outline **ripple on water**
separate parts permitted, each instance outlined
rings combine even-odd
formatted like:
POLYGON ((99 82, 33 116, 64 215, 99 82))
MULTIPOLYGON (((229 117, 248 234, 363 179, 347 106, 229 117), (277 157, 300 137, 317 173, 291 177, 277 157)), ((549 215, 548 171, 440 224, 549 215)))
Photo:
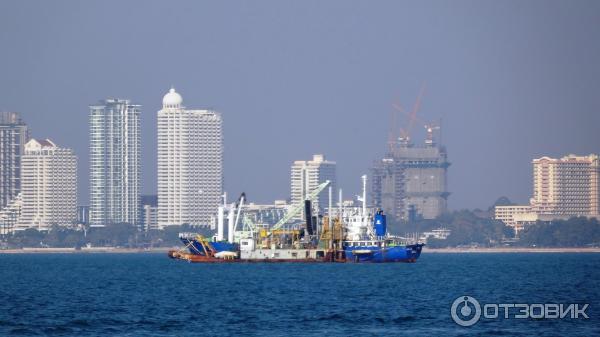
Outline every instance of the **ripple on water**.
POLYGON ((515 320, 483 321, 470 328, 462 328, 453 323, 449 315, 451 302, 460 295, 470 295, 486 303, 553 303, 573 300, 579 303, 599 303, 600 254, 429 254, 425 252, 417 264, 354 265, 350 264, 315 265, 307 264, 243 264, 209 265, 182 263, 168 259, 162 254, 130 254, 0 255, 4 299, 0 303, 0 335, 30 336, 43 335, 72 336, 212 336, 243 335, 269 336, 370 335, 405 335, 409 334, 454 336, 463 335, 573 335, 590 336, 600 332, 598 320, 577 321, 515 320))

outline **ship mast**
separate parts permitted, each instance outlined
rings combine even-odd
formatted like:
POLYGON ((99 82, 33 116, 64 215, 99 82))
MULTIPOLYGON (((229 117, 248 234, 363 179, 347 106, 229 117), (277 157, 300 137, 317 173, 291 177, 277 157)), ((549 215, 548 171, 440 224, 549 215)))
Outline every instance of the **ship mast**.
POLYGON ((364 175, 360 178, 362 178, 363 185, 362 196, 362 216, 365 217, 367 216, 366 208, 366 189, 367 175, 364 175))

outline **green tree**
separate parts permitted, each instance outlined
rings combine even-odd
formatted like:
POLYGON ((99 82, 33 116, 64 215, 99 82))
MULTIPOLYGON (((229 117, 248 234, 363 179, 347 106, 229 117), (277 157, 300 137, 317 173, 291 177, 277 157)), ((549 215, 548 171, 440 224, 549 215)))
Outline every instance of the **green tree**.
POLYGON ((555 247, 572 247, 595 246, 600 245, 600 224, 596 218, 589 219, 584 217, 573 217, 567 220, 556 220, 548 222, 537 221, 534 225, 528 226, 519 234, 520 244, 524 246, 555 247))

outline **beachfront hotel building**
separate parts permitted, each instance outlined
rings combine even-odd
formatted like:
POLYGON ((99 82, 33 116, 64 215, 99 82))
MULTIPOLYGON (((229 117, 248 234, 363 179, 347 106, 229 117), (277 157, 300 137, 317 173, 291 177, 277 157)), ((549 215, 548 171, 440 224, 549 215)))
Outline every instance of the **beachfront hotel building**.
POLYGON ((593 154, 586 156, 569 155, 559 159, 544 157, 533 159, 533 196, 530 200, 530 205, 520 205, 496 206, 494 218, 503 222, 508 226, 513 227, 517 233, 529 225, 539 221, 550 221, 554 219, 567 219, 574 216, 600 217, 600 194, 599 189, 600 167, 598 155, 593 154))
POLYGON ((600 192, 599 187, 600 165, 598 155, 593 154, 585 156, 568 155, 559 159, 544 157, 533 160, 533 196, 530 202, 533 211, 539 214, 561 216, 596 216, 600 215, 600 192))
MULTIPOLYGON (((323 154, 314 154, 312 160, 304 161, 294 161, 291 167, 291 204, 295 205, 305 200, 306 196, 324 182, 329 180, 332 191, 336 191, 336 162, 326 160, 323 154)), ((313 204, 316 209, 324 210, 328 205, 328 193, 321 193, 313 204)), ((299 217, 304 217, 303 212, 299 217)))
POLYGON ((506 225, 511 227, 514 229, 516 236, 521 231, 528 225, 532 224, 541 219, 537 213, 533 212, 531 205, 507 205, 505 206, 495 206, 494 213, 494 219, 501 221, 506 225))
POLYGON ((181 95, 172 88, 163 98, 163 107, 158 113, 158 229, 166 226, 187 224, 195 226, 210 226, 215 216, 223 194, 223 148, 222 119, 220 113, 210 110, 188 110, 182 105, 183 100, 181 95))
POLYGON ((122 223, 139 224, 140 176, 140 120, 141 106, 124 99, 107 99, 89 107, 90 148, 90 225, 94 228, 116 223, 122 223))
POLYGON ((32 139, 26 143, 21 163, 21 203, 20 216, 13 230, 24 230, 30 228, 41 230, 48 230, 54 225, 64 226, 75 223, 77 215, 77 159, 71 149, 58 147, 55 143, 48 139, 41 140, 32 139))

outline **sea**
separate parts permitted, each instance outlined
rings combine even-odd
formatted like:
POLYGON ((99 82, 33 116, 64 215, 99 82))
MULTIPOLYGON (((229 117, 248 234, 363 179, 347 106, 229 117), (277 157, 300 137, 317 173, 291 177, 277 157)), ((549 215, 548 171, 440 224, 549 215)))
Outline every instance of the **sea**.
MULTIPOLYGON (((144 253, 0 254, 0 336, 383 336, 600 336, 600 253, 428 253, 426 248, 417 263, 364 264, 263 264, 259 263, 195 264, 169 258, 164 253, 144 253), (580 309, 587 303, 584 318, 516 318, 512 311, 506 319, 501 311, 494 319, 493 304, 578 304, 580 309), (489 312, 470 326, 461 326, 452 319, 451 307, 456 299, 462 308, 465 296, 474 299, 489 312)), ((471 319, 476 312, 474 303, 469 301, 470 314, 461 319, 471 319)))

